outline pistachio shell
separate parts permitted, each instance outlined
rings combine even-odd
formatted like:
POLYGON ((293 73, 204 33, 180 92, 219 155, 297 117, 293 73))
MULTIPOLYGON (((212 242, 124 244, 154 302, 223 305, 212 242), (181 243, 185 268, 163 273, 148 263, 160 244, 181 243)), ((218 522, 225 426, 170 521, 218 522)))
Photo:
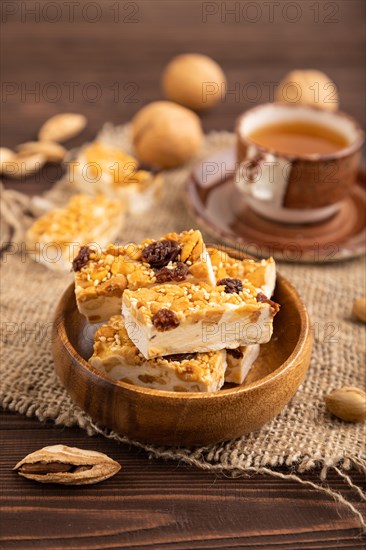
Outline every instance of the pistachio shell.
POLYGON ((100 482, 116 474, 121 468, 120 464, 113 460, 103 453, 60 445, 55 445, 43 448, 28 455, 13 468, 23 477, 43 483, 53 483, 75 485, 91 484, 100 482))
POLYGON ((340 419, 351 422, 363 422, 366 418, 366 393, 357 387, 344 387, 335 390, 325 397, 325 401, 327 410, 340 419))
POLYGON ((81 132, 85 128, 87 121, 86 117, 84 115, 71 113, 64 113, 62 114, 56 115, 47 120, 42 126, 38 135, 40 141, 45 141, 62 142, 72 138, 81 132))
POLYGON ((54 163, 62 162, 67 152, 65 148, 61 144, 50 141, 36 141, 34 142, 27 142, 20 145, 16 147, 19 152, 18 158, 24 155, 33 154, 41 154, 45 156, 47 162, 56 162, 54 163))

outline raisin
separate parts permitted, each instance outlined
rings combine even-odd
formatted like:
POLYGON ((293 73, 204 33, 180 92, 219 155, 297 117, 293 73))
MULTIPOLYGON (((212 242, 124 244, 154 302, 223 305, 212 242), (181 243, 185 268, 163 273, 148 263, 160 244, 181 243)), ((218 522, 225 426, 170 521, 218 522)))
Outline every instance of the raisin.
POLYGON ((145 262, 149 263, 151 267, 156 268, 160 268, 164 267, 175 260, 178 256, 180 251, 180 246, 178 242, 174 240, 160 240, 152 243, 145 247, 142 252, 142 257, 145 262))
POLYGON ((86 246, 82 246, 79 251, 77 255, 74 259, 72 263, 72 270, 76 272, 81 270, 88 262, 90 258, 90 254, 93 252, 90 248, 86 246))
POLYGON ((175 313, 171 310, 164 308, 159 310, 154 314, 152 318, 152 322, 156 329, 160 332, 167 331, 177 327, 179 325, 179 321, 175 313))
POLYGON ((197 353, 182 353, 180 354, 175 354, 164 356, 165 359, 173 361, 177 361, 181 362, 181 361, 193 359, 196 357, 197 353))
POLYGON ((230 278, 222 278, 224 279, 220 279, 217 283, 217 286, 225 286, 225 292, 228 293, 238 293, 242 291, 243 289, 242 281, 240 279, 230 278))
POLYGON ((159 283, 163 283, 173 281, 177 282, 181 282, 185 280, 189 272, 189 268, 185 264, 181 262, 177 262, 176 268, 171 269, 164 267, 160 269, 160 270, 156 272, 156 281, 159 283))
POLYGON ((236 359, 241 359, 243 357, 243 353, 238 349, 226 349, 227 353, 236 359))
POLYGON ((280 305, 273 301, 268 298, 264 293, 260 292, 259 292, 256 297, 256 301, 262 303, 267 303, 271 306, 273 314, 274 315, 276 315, 280 308, 280 305))

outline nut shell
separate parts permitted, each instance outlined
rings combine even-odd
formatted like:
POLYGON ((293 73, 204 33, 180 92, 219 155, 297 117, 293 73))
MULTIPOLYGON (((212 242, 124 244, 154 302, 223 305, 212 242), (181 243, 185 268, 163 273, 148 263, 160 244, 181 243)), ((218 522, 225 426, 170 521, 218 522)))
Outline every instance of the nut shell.
POLYGON ((275 93, 275 100, 279 102, 316 106, 324 110, 333 111, 337 110, 339 106, 339 102, 337 88, 335 84, 327 75, 320 71, 316 70, 295 70, 288 73, 281 81, 275 93))
POLYGON ((335 390, 325 397, 325 401, 327 410, 334 415, 343 420, 351 422, 363 422, 366 418, 366 393, 357 387, 344 387, 335 390))
POLYGON ((59 143, 46 141, 35 141, 31 142, 27 142, 19 145, 18 144, 17 149, 19 152, 18 156, 20 157, 26 155, 36 154, 40 154, 44 156, 48 162, 52 162, 57 163, 62 162, 67 152, 65 148, 61 145, 59 143))
POLYGON ((3 147, 0 147, 0 169, 2 173, 2 168, 3 164, 14 161, 16 157, 16 155, 11 149, 3 147))
POLYGON ((20 179, 30 176, 37 172, 42 168, 46 161, 46 157, 42 154, 38 153, 26 153, 28 154, 17 155, 11 161, 5 162, 2 166, 2 173, 11 178, 20 179))
POLYGON ((172 59, 165 69, 162 78, 162 87, 164 95, 170 100, 195 110, 202 110, 211 108, 225 95, 226 87, 226 78, 220 66, 212 58, 199 54, 183 54, 172 59))
POLYGON ((42 126, 39 131, 38 137, 40 141, 45 141, 62 142, 74 137, 84 129, 87 123, 87 119, 84 115, 73 113, 63 113, 54 116, 47 120, 42 126))
POLYGON ((364 323, 366 323, 366 297, 360 297, 354 301, 352 311, 353 315, 360 321, 364 323))
POLYGON ((121 468, 120 464, 110 458, 106 455, 98 452, 60 445, 45 447, 28 455, 17 464, 14 468, 21 475, 29 479, 43 483, 54 483, 72 485, 81 485, 98 483, 116 474, 121 468), (63 470, 62 465, 74 466, 76 470, 72 472, 63 470))
POLYGON ((141 109, 132 120, 132 140, 139 159, 148 164, 156 165, 165 168, 174 168, 185 163, 197 153, 202 143, 203 134, 199 117, 194 113, 186 108, 167 101, 157 101, 149 104, 141 109))

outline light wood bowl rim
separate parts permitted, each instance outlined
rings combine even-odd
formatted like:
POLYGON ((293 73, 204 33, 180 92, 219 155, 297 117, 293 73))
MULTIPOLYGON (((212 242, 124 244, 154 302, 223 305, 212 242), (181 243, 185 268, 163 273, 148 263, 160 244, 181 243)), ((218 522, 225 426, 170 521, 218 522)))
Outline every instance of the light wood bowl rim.
MULTIPOLYGON (((65 323, 65 309, 64 304, 68 303, 69 296, 74 289, 74 283, 72 283, 66 288, 59 301, 57 306, 54 320, 56 337, 59 338, 64 348, 80 366, 86 369, 89 373, 97 376, 102 384, 106 383, 129 392, 162 398, 179 400, 223 398, 232 394, 245 394, 264 385, 268 382, 276 379, 284 375, 289 368, 299 359, 301 359, 310 331, 310 320, 305 306, 296 289, 288 280, 277 272, 277 280, 293 295, 300 317, 300 332, 299 337, 291 354, 275 371, 256 381, 246 386, 241 385, 231 388, 209 392, 178 392, 159 390, 137 386, 113 379, 91 366, 75 349, 68 338, 65 323)), ((225 251, 231 255, 238 257, 242 259, 248 256, 237 250, 225 247, 225 251)))

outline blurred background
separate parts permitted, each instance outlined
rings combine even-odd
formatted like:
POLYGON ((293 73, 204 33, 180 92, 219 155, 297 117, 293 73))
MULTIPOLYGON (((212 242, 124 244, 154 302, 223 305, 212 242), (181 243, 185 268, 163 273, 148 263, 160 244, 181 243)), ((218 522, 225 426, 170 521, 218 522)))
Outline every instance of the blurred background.
MULTIPOLYGON (((365 57, 364 43, 366 2, 362 0, 232 1, 166 0, 101 0, 92 2, 85 0, 58 2, 45 0, 20 2, 11 0, 1 2, 2 28, 2 102, 1 145, 11 147, 34 138, 42 122, 58 112, 80 112, 86 115, 89 122, 86 130, 69 145, 78 145, 93 138, 104 122, 124 123, 146 103, 161 98, 160 79, 163 68, 172 57, 182 52, 199 52, 211 56, 223 67, 228 79, 228 93, 213 110, 202 116, 205 131, 225 129, 232 130, 238 114, 256 104, 272 100, 275 85, 291 69, 314 68, 324 71, 339 87, 341 108, 364 123, 365 57)), ((32 180, 11 183, 19 189, 37 191, 46 184, 32 180)), ((60 175, 55 167, 48 167, 48 183, 60 175)))

